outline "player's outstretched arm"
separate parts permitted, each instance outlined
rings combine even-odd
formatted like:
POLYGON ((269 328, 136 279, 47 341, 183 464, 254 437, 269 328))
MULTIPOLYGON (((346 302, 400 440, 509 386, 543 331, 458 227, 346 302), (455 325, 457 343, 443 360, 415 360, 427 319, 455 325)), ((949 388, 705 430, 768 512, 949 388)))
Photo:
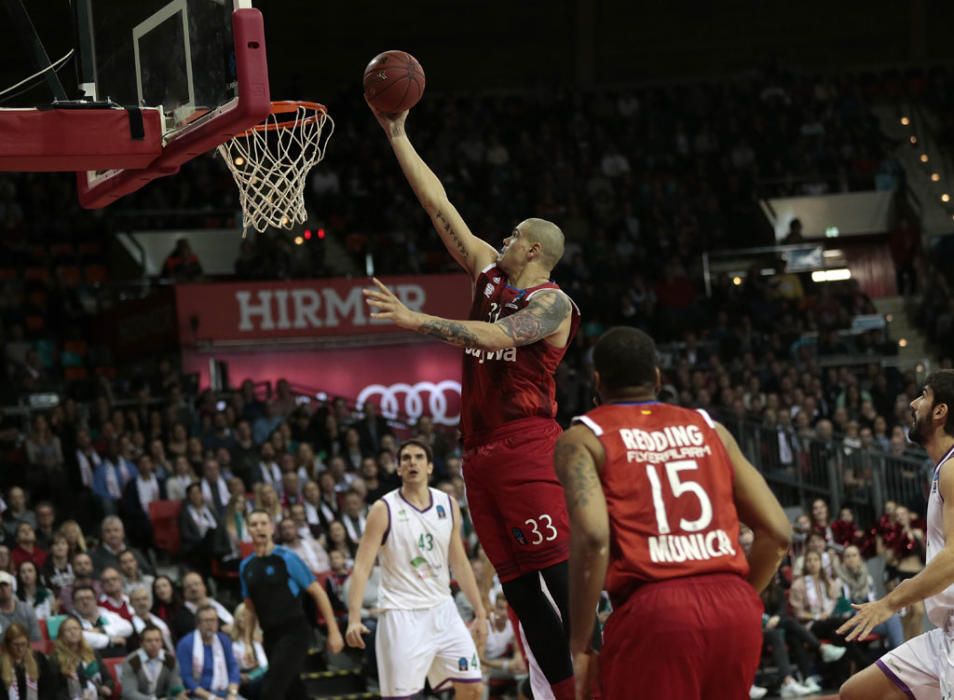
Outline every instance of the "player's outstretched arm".
POLYGON ((742 453, 733 436, 723 425, 717 424, 716 429, 726 449, 734 470, 734 500, 740 520, 753 530, 754 538, 748 557, 750 571, 748 581, 760 593, 771 581, 791 543, 791 525, 780 504, 761 475, 742 453))
POLYGON ((450 497, 454 518, 454 525, 448 554, 450 568, 461 589, 473 608, 475 615, 473 630, 477 647, 481 648, 486 639, 488 632, 488 624, 487 613, 476 578, 464 548, 460 530, 460 525, 462 518, 458 502, 455 498, 450 497))
POLYGON ((874 602, 851 606, 859 611, 838 629, 838 634, 846 634, 846 641, 865 638, 873 628, 907 606, 940 593, 954 583, 954 460, 949 460, 941 466, 938 487, 943 503, 943 516, 945 545, 917 575, 903 581, 884 597, 874 602))
POLYGON ((408 110, 393 116, 377 111, 369 104, 370 109, 384 130, 405 176, 420 203, 430 217, 433 224, 451 256, 475 279, 480 271, 497 259, 497 251, 491 245, 474 235, 450 201, 441 182, 416 151, 406 133, 405 126, 408 110))
POLYGON ((373 278, 376 289, 363 290, 367 301, 372 308, 371 318, 392 321, 400 327, 433 337, 450 344, 467 348, 475 348, 491 352, 530 344, 557 334, 569 324, 572 306, 568 297, 560 290, 545 290, 534 294, 527 307, 494 323, 479 321, 452 320, 412 311, 405 306, 396 295, 377 279, 373 278))
POLYGON ((570 521, 570 648, 574 658, 590 649, 594 618, 605 579, 609 556, 609 521, 606 503, 598 472, 598 465, 606 458, 603 449, 595 435, 583 425, 575 425, 560 436, 555 449, 555 469, 564 489, 570 521))
POLYGON ((372 507, 367 518, 365 530, 360 540, 350 581, 348 601, 348 625, 345 637, 349 647, 366 648, 362 635, 370 633, 362 623, 361 612, 365 588, 376 558, 389 524, 389 515, 387 505, 379 499, 372 507))

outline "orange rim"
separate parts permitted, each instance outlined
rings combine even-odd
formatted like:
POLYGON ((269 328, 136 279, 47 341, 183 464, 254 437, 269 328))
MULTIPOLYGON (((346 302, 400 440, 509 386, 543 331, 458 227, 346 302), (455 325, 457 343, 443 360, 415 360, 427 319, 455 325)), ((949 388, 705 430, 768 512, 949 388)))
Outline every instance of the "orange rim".
POLYGON ((327 109, 323 104, 307 101, 272 101, 271 115, 280 115, 296 113, 300 108, 312 111, 316 113, 300 120, 284 121, 270 120, 252 127, 241 134, 241 136, 247 136, 254 132, 264 132, 281 130, 297 125, 304 125, 313 123, 318 121, 327 114, 327 109))

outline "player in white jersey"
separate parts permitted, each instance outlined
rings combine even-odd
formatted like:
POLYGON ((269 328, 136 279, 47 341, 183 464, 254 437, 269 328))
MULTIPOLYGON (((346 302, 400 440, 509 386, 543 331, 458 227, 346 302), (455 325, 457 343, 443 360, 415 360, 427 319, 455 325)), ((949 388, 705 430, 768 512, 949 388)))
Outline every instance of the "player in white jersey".
POLYGON ((954 370, 941 370, 928 376, 922 392, 911 404, 914 422, 909 434, 910 440, 923 446, 935 464, 927 515, 927 565, 917 575, 900 583, 893 591, 878 601, 852 606, 859 611, 838 630, 849 641, 867 636, 874 627, 909 605, 924 599, 929 619, 937 628, 910 640, 887 653, 873 665, 850 678, 840 689, 841 700, 954 699, 954 370))
POLYGON ((456 699, 475 700, 482 695, 481 671, 476 644, 458 612, 450 591, 450 568, 475 611, 474 628, 478 646, 487 635, 487 615, 460 534, 460 508, 454 497, 427 486, 434 466, 429 445, 413 439, 403 443, 398 452, 398 471, 403 486, 383 496, 371 508, 355 559, 349 595, 349 620, 345 639, 350 646, 364 648, 363 634, 369 633, 361 621, 362 596, 376 557, 380 560, 379 608, 383 611, 378 620, 375 644, 381 698, 407 698, 423 690, 426 678, 435 692, 453 684, 456 699))

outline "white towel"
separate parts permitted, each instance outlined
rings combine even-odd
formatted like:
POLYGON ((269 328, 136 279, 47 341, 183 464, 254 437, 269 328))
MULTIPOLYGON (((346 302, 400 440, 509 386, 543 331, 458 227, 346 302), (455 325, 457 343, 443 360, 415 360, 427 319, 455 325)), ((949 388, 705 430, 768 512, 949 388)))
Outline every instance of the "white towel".
POLYGON ((200 537, 204 538, 208 530, 216 527, 216 522, 214 516, 207 507, 203 507, 201 511, 196 510, 191 504, 188 507, 189 514, 199 529, 200 537))
MULTIPOLYGON (((213 676, 209 690, 216 692, 227 689, 229 681, 223 646, 217 633, 213 638, 211 643, 213 658, 213 676)), ((193 677, 198 684, 201 680, 204 663, 204 647, 201 636, 197 629, 194 633, 192 655, 193 677)))
POLYGON ((143 480, 141 477, 136 479, 137 489, 137 495, 144 513, 149 514, 149 503, 160 498, 160 490, 158 480, 154 474, 147 480, 143 480))
POLYGON ((809 575, 805 575, 806 593, 806 599, 809 610, 813 615, 827 612, 831 606, 831 602, 827 588, 823 580, 817 581, 817 589, 815 579, 809 575), (821 599, 819 599, 818 592, 820 589, 822 593, 821 599))
POLYGON ((107 461, 105 462, 106 476, 106 484, 109 495, 112 499, 117 500, 121 498, 122 493, 118 473, 118 467, 111 462, 107 461))
POLYGON ((29 678, 25 673, 26 683, 26 694, 23 698, 19 695, 17 686, 16 679, 11 684, 8 690, 8 700, 38 700, 38 680, 29 678))
POLYGON ((366 517, 362 514, 357 517, 357 522, 349 515, 344 515, 341 520, 345 527, 349 538, 353 543, 358 543, 362 536, 366 526, 366 517))
POLYGON ((204 501, 217 510, 221 507, 223 507, 230 501, 230 496, 226 482, 221 476, 217 481, 217 497, 213 498, 211 487, 209 483, 206 479, 202 480, 201 485, 204 501))
POLYGON ((81 450, 77 450, 77 459, 80 469, 82 483, 84 487, 92 487, 93 479, 93 470, 100 464, 101 460, 97 453, 94 450, 89 457, 81 450))

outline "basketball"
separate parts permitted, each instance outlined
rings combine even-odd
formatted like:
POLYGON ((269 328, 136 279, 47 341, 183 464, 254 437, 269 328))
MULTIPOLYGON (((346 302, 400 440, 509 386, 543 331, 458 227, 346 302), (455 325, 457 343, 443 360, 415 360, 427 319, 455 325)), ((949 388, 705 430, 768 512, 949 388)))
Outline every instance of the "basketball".
POLYGON ((412 108, 421 98, 425 85, 425 75, 419 62, 411 55, 401 50, 390 50, 379 54, 370 61, 365 70, 363 79, 364 93, 371 105, 378 111, 388 113, 398 113, 412 108))

